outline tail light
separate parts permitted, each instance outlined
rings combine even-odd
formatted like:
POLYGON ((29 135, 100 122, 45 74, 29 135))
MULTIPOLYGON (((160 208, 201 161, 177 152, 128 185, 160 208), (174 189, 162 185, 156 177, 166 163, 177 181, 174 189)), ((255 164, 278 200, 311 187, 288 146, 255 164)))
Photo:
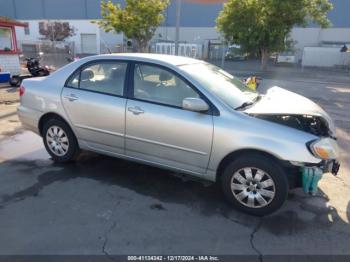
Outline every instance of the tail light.
POLYGON ((25 92, 25 88, 22 84, 19 89, 19 95, 21 98, 24 94, 25 92))

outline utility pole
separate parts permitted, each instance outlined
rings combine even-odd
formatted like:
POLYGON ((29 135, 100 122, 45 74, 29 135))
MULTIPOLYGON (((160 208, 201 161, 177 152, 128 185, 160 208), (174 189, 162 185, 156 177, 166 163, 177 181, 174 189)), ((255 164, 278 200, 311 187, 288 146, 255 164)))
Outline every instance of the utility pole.
POLYGON ((175 55, 178 55, 179 51, 179 46, 180 28, 181 10, 181 8, 182 0, 176 0, 176 26, 175 43, 175 55))
MULTIPOLYGON (((226 42, 224 36, 221 36, 222 42, 222 51, 221 64, 221 68, 224 69, 225 63, 225 52, 226 42)), ((223 7, 222 7, 224 10, 224 4, 223 2, 223 7)))
POLYGON ((226 55, 225 48, 226 46, 224 37, 221 38, 222 40, 221 39, 222 43, 222 51, 221 64, 221 68, 224 69, 225 63, 225 53, 226 55))

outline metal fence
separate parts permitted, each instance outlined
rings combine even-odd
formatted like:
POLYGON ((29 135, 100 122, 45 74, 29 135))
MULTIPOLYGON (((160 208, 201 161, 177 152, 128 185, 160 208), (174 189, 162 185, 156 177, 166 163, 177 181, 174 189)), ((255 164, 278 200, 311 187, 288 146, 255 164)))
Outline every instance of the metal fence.
POLYGON ((19 46, 23 53, 23 57, 38 57, 41 53, 41 63, 49 66, 55 68, 59 68, 67 64, 70 59, 74 58, 75 54, 75 46, 74 42, 56 42, 46 41, 40 40, 42 41, 23 41, 19 42, 19 46))
MULTIPOLYGON (((180 43, 179 46, 178 53, 180 56, 184 56, 193 58, 197 58, 199 59, 203 58, 203 46, 199 44, 189 43, 180 43)), ((155 43, 151 44, 151 46, 150 51, 153 53, 175 55, 175 43, 159 42, 161 43, 155 43)))
MULTIPOLYGON (((61 41, 54 42, 45 40, 31 41, 19 41, 18 44, 23 53, 23 57, 38 57, 40 53, 42 53, 40 62, 44 65, 47 65, 53 68, 59 68, 65 65, 74 59, 76 55, 81 58, 92 54, 76 54, 75 49, 75 42, 61 41)), ((222 58, 223 52, 225 52, 225 47, 220 40, 208 40, 201 44, 195 43, 179 43, 179 55, 198 59, 213 60, 218 60, 222 58)), ((175 55, 175 43, 171 42, 152 42, 149 51, 152 53, 166 54, 175 55)), ((117 45, 111 49, 106 46, 102 41, 100 44, 101 53, 117 52, 115 53, 131 52, 135 51, 125 43, 117 45)))
POLYGON ((227 50, 227 48, 222 42, 216 41, 209 41, 208 44, 208 59, 211 60, 218 60, 222 59, 223 53, 225 54, 227 50))

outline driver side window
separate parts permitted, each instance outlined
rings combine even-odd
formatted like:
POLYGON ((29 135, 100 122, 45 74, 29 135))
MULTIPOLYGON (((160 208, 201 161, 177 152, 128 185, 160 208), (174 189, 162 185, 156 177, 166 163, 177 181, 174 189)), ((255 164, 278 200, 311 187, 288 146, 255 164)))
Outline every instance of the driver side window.
POLYGON ((171 72, 160 67, 150 65, 142 64, 136 64, 134 72, 134 97, 138 99, 143 100, 150 101, 173 106, 182 107, 182 103, 183 99, 190 97, 195 98, 199 98, 198 92, 196 92, 187 84, 181 79, 171 72))

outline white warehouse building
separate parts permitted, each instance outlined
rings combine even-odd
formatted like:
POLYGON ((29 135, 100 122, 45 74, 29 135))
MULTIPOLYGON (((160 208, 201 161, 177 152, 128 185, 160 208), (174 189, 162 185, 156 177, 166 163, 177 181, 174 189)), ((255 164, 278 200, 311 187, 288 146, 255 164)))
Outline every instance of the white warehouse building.
MULTIPOLYGON (((122 34, 106 33, 95 24, 91 23, 92 20, 100 19, 100 0, 32 0, 28 1, 16 0, 0 0, 0 15, 28 23, 28 28, 16 27, 17 38, 20 48, 24 49, 32 44, 40 42, 43 37, 39 29, 41 22, 54 21, 68 22, 75 30, 75 35, 65 40, 74 44, 74 52, 78 54, 94 54, 105 53, 109 50, 116 52, 122 51, 126 41, 122 34)), ((338 0, 331 0, 334 8, 329 14, 329 18, 333 24, 331 28, 322 29, 312 26, 305 28, 294 28, 291 35, 296 44, 295 63, 311 58, 313 53, 320 57, 325 47, 338 49, 345 44, 350 44, 350 20, 347 15, 350 8, 350 1, 338 0), (304 50, 308 52, 309 56, 304 56, 304 50)), ((212 0, 216 3, 199 3, 193 0, 183 0, 181 8, 181 21, 180 42, 199 46, 196 52, 196 57, 200 54, 204 58, 208 43, 220 43, 220 36, 215 28, 215 20, 222 7, 222 0, 212 0)), ((175 23, 176 1, 172 1, 166 11, 164 23, 158 28, 154 37, 154 42, 172 43, 175 39, 175 23)), ((332 60, 328 58, 315 60, 305 65, 331 66, 344 62, 346 58, 341 57, 332 60)), ((125 0, 114 0, 113 2, 125 4, 125 0)))

